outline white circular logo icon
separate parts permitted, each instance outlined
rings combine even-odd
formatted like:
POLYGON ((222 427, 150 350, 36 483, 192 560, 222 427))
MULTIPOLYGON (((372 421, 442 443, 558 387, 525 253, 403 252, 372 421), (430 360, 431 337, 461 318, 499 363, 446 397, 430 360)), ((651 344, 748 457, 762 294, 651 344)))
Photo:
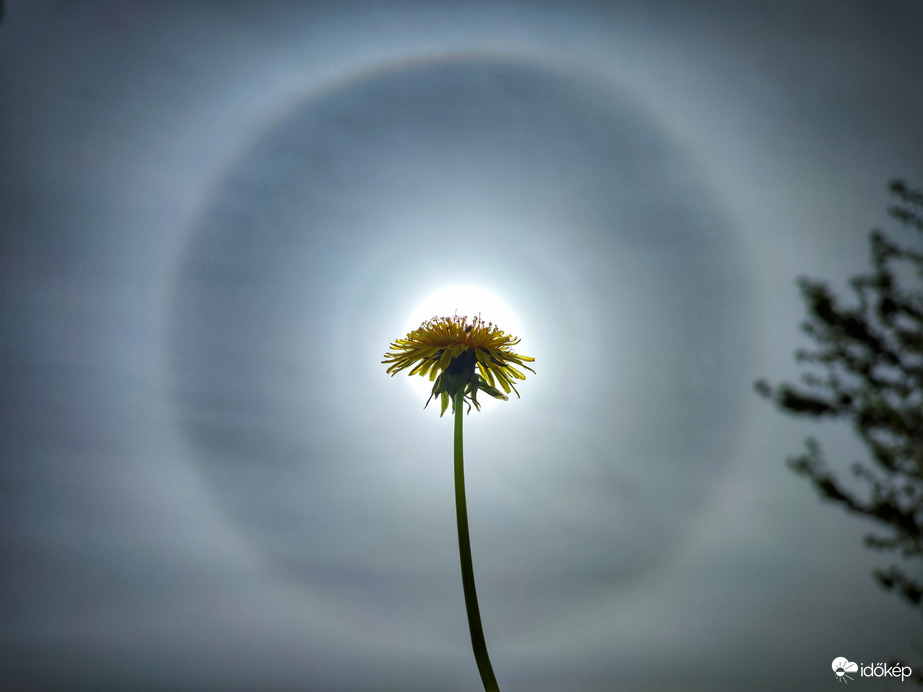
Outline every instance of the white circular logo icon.
POLYGON ((855 662, 851 662, 847 659, 843 657, 837 657, 832 662, 832 668, 839 681, 837 682, 846 682, 853 679, 846 673, 853 673, 858 672, 858 666, 855 662))

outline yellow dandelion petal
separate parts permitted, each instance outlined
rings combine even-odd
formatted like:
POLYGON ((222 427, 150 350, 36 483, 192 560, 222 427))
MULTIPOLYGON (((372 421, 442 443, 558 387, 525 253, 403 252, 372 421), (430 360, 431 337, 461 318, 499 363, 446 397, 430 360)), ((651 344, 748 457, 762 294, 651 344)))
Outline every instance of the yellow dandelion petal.
POLYGON ((494 377, 492 372, 489 368, 485 367, 483 363, 479 361, 477 365, 482 378, 491 386, 494 386, 494 377))
POLYGON ((501 371, 497 371, 496 376, 497 380, 504 392, 508 394, 511 390, 511 383, 506 374, 501 371))
POLYGON ((417 374, 423 377, 427 376, 433 364, 432 360, 425 360, 417 365, 409 374, 410 376, 417 374))
POLYGON ((506 370, 511 373, 512 373, 515 378, 521 380, 525 380, 525 375, 520 371, 510 365, 506 365, 506 370))
POLYGON ((440 357, 436 366, 439 369, 444 371, 452 360, 452 353, 450 349, 445 349, 440 357))

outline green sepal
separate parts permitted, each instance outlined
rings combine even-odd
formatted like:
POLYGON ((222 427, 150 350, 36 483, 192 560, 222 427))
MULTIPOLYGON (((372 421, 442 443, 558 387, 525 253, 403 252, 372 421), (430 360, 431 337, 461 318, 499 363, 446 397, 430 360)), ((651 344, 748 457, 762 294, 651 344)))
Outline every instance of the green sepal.
POLYGON ((491 386, 485 382, 481 379, 477 386, 477 388, 483 391, 494 398, 506 401, 508 401, 509 397, 495 388, 491 386))

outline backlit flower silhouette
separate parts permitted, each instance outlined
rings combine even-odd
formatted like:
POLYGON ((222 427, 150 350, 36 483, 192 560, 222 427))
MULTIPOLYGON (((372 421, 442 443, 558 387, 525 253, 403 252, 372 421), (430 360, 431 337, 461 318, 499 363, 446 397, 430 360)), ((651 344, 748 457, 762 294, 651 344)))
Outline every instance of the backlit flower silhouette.
POLYGON ((454 462, 456 513, 463 588, 473 652, 484 687, 488 692, 499 691, 489 658, 481 622, 476 593, 467 516, 463 456, 463 427, 462 402, 468 402, 478 409, 477 392, 482 391, 495 398, 507 400, 510 390, 520 396, 512 381, 526 379, 519 367, 534 372, 525 362, 534 362, 534 358, 516 353, 511 348, 520 342, 491 323, 485 323, 478 317, 469 322, 466 316, 434 317, 392 344, 382 363, 388 365, 387 371, 391 376, 407 368, 410 374, 426 377, 435 384, 426 405, 437 395, 441 398, 441 417, 451 401, 455 416, 454 462))
POLYGON ((534 372, 525 362, 534 362, 534 358, 515 353, 512 349, 520 340, 505 333, 491 323, 484 323, 478 316, 469 323, 466 316, 433 317, 405 337, 392 343, 383 363, 389 365, 387 372, 393 375, 402 370, 411 368, 409 375, 427 376, 434 384, 427 406, 433 396, 440 395, 442 416, 451 400, 454 406, 455 395, 461 390, 466 398, 480 411, 476 396, 480 390, 495 398, 506 400, 510 390, 520 397, 513 380, 525 380, 525 374, 515 366, 534 372))

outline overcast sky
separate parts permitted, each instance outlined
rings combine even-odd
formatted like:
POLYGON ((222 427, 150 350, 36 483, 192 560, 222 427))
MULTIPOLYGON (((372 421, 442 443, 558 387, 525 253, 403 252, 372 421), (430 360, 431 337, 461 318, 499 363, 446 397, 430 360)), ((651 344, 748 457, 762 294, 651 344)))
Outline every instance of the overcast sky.
MULTIPOLYGON (((483 315, 523 338, 518 350, 537 359, 517 398, 466 417, 466 466, 473 553, 485 635, 503 690, 818 690, 835 684, 830 661, 923 660, 920 619, 870 577, 887 559, 862 547, 868 526, 825 504, 784 463, 816 434, 837 468, 864 457, 846 427, 789 420, 752 392, 754 379, 795 380, 803 309, 794 280, 799 274, 828 279, 842 293, 844 279, 867 268, 867 232, 878 225, 908 239, 885 215, 889 178, 923 186, 923 7, 915 2, 596 2, 13 2, 0 29, 0 211, 2 587, 0 683, 56 689, 474 690, 480 685, 470 646, 458 563, 452 480, 452 425, 403 374, 389 379, 381 362, 389 343, 435 312, 483 315)), ((862 689, 898 689, 876 681, 857 680, 862 689)))

